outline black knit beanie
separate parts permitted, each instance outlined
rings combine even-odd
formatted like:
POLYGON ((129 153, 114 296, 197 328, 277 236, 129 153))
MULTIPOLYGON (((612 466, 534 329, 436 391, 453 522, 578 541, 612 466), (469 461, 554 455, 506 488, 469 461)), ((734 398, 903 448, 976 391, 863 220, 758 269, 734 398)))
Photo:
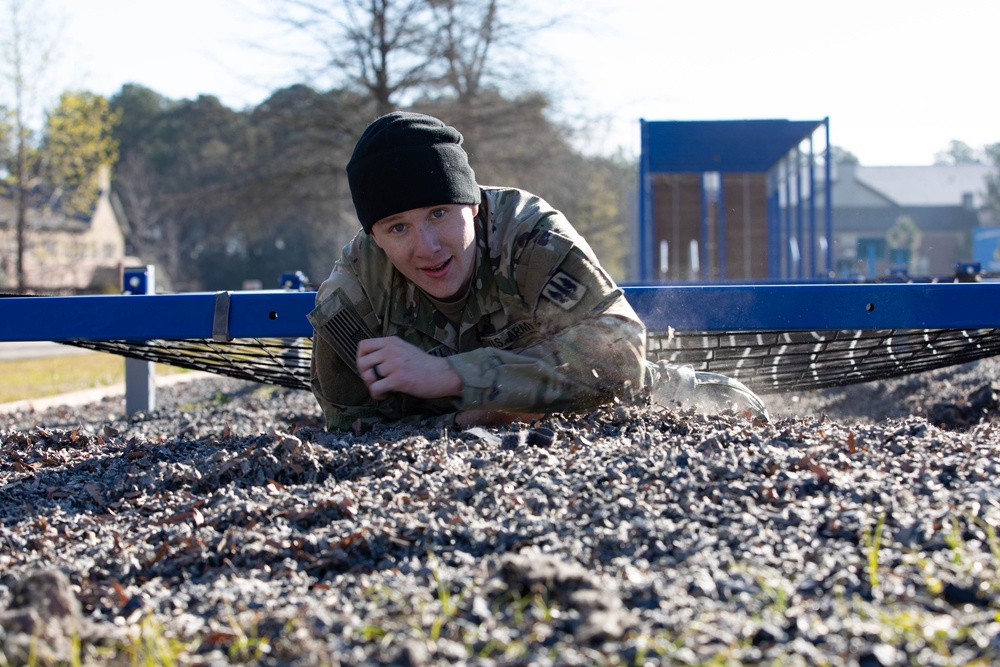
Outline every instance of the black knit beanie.
POLYGON ((362 226, 369 234, 374 223, 388 216, 412 209, 443 204, 475 204, 480 202, 480 191, 466 153, 461 146, 463 137, 457 130, 430 116, 406 112, 392 112, 373 121, 361 136, 346 168, 353 201, 362 226))

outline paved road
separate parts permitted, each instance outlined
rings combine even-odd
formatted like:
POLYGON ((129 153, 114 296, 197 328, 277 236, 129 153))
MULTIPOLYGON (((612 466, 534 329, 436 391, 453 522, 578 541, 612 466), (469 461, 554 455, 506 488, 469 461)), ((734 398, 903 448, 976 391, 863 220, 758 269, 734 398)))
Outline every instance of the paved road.
POLYGON ((0 342, 0 360, 10 360, 57 356, 85 354, 96 354, 91 350, 50 342, 40 341, 38 342, 0 342))

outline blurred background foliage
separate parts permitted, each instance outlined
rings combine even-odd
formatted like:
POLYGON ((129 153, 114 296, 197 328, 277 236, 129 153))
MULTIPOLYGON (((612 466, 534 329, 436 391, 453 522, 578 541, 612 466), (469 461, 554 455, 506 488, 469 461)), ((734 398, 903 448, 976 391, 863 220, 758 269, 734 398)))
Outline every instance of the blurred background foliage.
POLYGON ((395 108, 432 114, 460 129, 480 184, 527 188, 564 212, 589 241, 609 272, 624 278, 635 173, 634 158, 583 154, 573 141, 589 130, 586 117, 556 117, 550 95, 532 84, 547 65, 531 51, 549 24, 536 22, 530 13, 509 0, 273 0, 271 19, 303 44, 302 83, 277 90, 255 108, 232 110, 210 95, 176 101, 138 84, 126 84, 108 100, 85 91, 66 91, 55 108, 46 110, 40 133, 30 129, 30 95, 50 57, 34 48, 47 24, 29 21, 33 0, 10 0, 11 23, 20 29, 6 31, 1 66, 18 95, 0 107, 0 175, 7 195, 72 216, 85 216, 96 202, 98 165, 112 165, 112 196, 126 231, 127 253, 156 266, 161 291, 234 290, 256 281, 270 289, 284 271, 303 271, 315 283, 325 278, 344 246, 358 230, 344 170, 358 136, 372 119, 395 108))
MULTIPOLYGON (((343 171, 358 136, 372 119, 395 108, 434 114, 460 130, 481 184, 522 187, 550 201, 584 234, 609 272, 618 279, 627 279, 631 223, 635 216, 637 156, 583 151, 603 120, 567 110, 563 96, 575 83, 561 79, 558 66, 536 48, 556 24, 574 21, 572 2, 563 14, 550 8, 543 18, 515 0, 271 0, 269 20, 301 51, 301 83, 276 90, 254 108, 229 109, 211 94, 193 99, 169 99, 142 85, 128 83, 108 99, 85 91, 66 91, 53 109, 38 110, 38 100, 52 56, 52 22, 39 9, 46 0, 7 0, 0 22, 0 85, 12 93, 0 99, 0 194, 18 200, 18 230, 23 232, 25 206, 43 206, 82 218, 97 198, 96 165, 112 165, 112 194, 126 232, 128 254, 157 266, 158 286, 164 291, 239 289, 253 280, 272 288, 283 271, 304 271, 314 283, 326 277, 343 246, 359 230, 343 171)), ((984 148, 981 154, 957 141, 940 158, 950 162, 974 159, 1000 165, 1000 143, 984 148)), ((988 198, 1000 215, 1000 170, 988 182, 988 198)), ((840 159, 855 159, 848 151, 835 147, 840 159)), ((18 272, 24 244, 19 239, 18 272)))

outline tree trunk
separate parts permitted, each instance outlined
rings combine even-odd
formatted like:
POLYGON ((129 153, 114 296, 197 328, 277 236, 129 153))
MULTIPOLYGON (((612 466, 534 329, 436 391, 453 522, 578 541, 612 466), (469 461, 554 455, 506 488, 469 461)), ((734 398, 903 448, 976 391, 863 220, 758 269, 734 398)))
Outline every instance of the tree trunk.
POLYGON ((23 291, 26 287, 26 280, 24 264, 24 259, 26 240, 27 214, 27 195, 25 183, 25 149, 24 130, 19 128, 19 138, 18 142, 16 164, 16 286, 18 291, 23 291))

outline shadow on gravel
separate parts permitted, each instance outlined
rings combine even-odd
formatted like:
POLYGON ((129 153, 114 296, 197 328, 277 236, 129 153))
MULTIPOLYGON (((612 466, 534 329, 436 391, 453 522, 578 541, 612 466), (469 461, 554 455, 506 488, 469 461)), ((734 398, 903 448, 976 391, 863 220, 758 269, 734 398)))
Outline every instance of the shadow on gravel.
POLYGON ((959 402, 944 402, 936 403, 928 409, 927 420, 942 429, 960 431, 968 430, 981 422, 997 418, 1000 407, 1000 386, 989 384, 981 387, 970 394, 966 400, 959 402))

